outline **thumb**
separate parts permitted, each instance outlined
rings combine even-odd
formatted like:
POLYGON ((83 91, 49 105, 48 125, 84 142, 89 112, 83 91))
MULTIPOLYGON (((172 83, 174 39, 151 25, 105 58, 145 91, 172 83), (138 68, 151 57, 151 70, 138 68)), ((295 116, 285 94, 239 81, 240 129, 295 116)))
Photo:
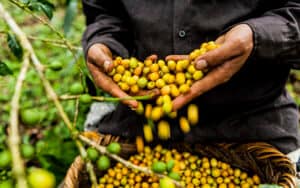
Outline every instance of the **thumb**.
POLYGON ((237 45, 233 42, 229 40, 227 41, 226 41, 217 48, 207 52, 199 57, 194 61, 194 65, 196 69, 203 70, 212 67, 214 67, 223 63, 227 60, 231 58, 240 54, 240 50, 239 50, 237 45))
POLYGON ((87 62, 91 63, 95 65, 101 69, 105 72, 110 72, 113 68, 112 55, 110 50, 109 49, 109 48, 102 44, 95 44, 91 46, 88 51, 87 62))

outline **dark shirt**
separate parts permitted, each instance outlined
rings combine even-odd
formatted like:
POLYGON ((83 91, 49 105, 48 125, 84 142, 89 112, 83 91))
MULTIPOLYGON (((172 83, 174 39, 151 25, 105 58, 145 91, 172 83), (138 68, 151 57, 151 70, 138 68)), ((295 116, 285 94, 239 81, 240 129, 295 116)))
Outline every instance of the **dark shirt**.
MULTIPOLYGON (((202 95, 193 101, 198 104, 200 111, 200 120, 199 125, 193 128, 191 132, 183 138, 187 141, 195 142, 210 141, 267 141, 272 143, 284 152, 288 152, 299 147, 298 122, 297 107, 285 91, 284 87, 291 68, 300 68, 300 0, 287 1, 279 0, 275 1, 267 0, 229 1, 225 0, 211 1, 187 0, 83 0, 83 6, 86 17, 87 28, 82 41, 85 54, 91 45, 98 43, 102 43, 106 45, 117 55, 124 57, 134 56, 142 60, 150 54, 156 54, 161 58, 171 54, 187 54, 204 42, 214 40, 221 34, 237 24, 244 23, 250 26, 254 34, 254 48, 250 57, 242 69, 227 82, 202 95)), ((110 131, 128 136, 135 131, 125 130, 121 133, 112 129, 110 131)), ((179 134, 173 136, 178 138, 179 134)))

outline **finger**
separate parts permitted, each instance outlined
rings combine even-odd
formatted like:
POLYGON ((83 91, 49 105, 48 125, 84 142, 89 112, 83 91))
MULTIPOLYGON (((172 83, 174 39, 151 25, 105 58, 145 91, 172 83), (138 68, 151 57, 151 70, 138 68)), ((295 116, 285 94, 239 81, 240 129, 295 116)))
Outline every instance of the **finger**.
POLYGON ((147 90, 141 90, 133 95, 138 96, 144 96, 149 95, 153 98, 158 97, 156 96, 160 95, 160 90, 156 88, 157 89, 147 90))
POLYGON ((225 42, 225 35, 222 35, 216 39, 215 42, 217 44, 221 44, 225 42))
POLYGON ((167 61, 171 60, 175 61, 184 60, 188 60, 189 59, 189 55, 170 55, 166 56, 165 60, 167 61))
POLYGON ((219 85, 220 85, 226 82, 237 72, 238 72, 247 58, 243 56, 238 56, 240 57, 234 58, 215 68, 211 71, 202 79, 194 83, 191 87, 189 92, 183 95, 181 95, 177 97, 173 100, 173 110, 175 111, 179 109, 188 103, 195 98, 212 89, 219 85))
MULTIPOLYGON (((212 67, 214 67, 225 62, 226 61, 236 56, 238 56, 242 54, 244 52, 240 49, 240 45, 234 40, 227 40, 229 41, 225 41, 220 47, 210 51, 197 58, 194 63, 196 69, 203 70, 212 67)), ((220 38, 219 41, 223 40, 225 39, 220 38)))
POLYGON ((149 56, 145 59, 148 60, 150 60, 154 62, 157 61, 158 57, 156 54, 153 54, 149 56))
MULTIPOLYGON (((87 65, 94 79, 95 84, 104 90, 106 92, 111 94, 112 96, 120 98, 129 97, 129 95, 127 94, 119 88, 119 86, 109 77, 104 73, 99 70, 98 67, 91 63, 88 63, 87 65)), ((137 108, 138 106, 138 102, 135 100, 122 100, 123 103, 131 107, 132 108, 137 108)))
POLYGON ((106 72, 110 72, 113 68, 112 57, 110 50, 105 46, 101 44, 93 44, 88 51, 88 57, 87 61, 94 64, 101 69, 106 72))

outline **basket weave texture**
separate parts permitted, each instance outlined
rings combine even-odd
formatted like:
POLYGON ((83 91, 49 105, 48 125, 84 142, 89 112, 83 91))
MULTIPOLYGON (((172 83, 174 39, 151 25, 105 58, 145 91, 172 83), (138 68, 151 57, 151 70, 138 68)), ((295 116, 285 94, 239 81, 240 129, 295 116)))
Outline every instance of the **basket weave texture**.
MULTIPOLYGON (((247 171, 250 171, 258 175, 263 183, 277 184, 285 188, 296 188, 295 177, 295 169, 292 163, 286 156, 271 145, 263 142, 254 142, 252 143, 242 143, 244 144, 231 143, 198 144, 192 146, 182 143, 177 143, 171 146, 179 151, 187 151, 201 156, 214 157, 235 167, 237 167, 247 171)), ((83 160, 78 155, 67 172, 64 182, 61 184, 60 188, 86 188, 91 187, 83 160)), ((122 149, 121 156, 126 157, 136 153, 136 146, 121 139, 117 136, 107 135, 101 135, 97 134, 97 136, 92 136, 93 140, 102 145, 106 145, 113 141, 121 144, 122 149)))

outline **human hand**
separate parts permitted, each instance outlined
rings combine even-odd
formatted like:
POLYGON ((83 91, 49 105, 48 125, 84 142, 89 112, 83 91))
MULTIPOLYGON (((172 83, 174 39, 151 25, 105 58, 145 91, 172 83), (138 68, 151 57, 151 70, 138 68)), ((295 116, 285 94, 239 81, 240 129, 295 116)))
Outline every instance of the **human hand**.
MULTIPOLYGON (((120 89, 118 85, 108 76, 105 74, 108 73, 113 69, 112 54, 108 47, 102 44, 98 43, 91 46, 88 51, 87 58, 87 66, 94 80, 95 84, 106 92, 111 94, 112 96, 120 98, 129 97, 129 95, 120 89)), ((139 103, 135 100, 122 100, 122 102, 132 108, 137 108, 139 103)))
MULTIPOLYGON (((226 33, 218 38, 215 43, 220 44, 220 47, 204 54, 199 57, 194 61, 194 65, 196 69, 201 70, 208 69, 210 70, 206 76, 202 79, 196 82, 191 86, 190 91, 183 95, 176 97, 173 101, 173 110, 175 111, 179 109, 183 106, 188 103, 195 98, 212 89, 221 84, 225 83, 231 79, 234 74, 238 72, 245 63, 252 51, 253 47, 253 33, 251 29, 247 24, 241 24, 234 27, 226 33)), ((185 59, 189 57, 185 55, 171 55, 167 57, 166 56, 166 60, 174 60, 185 59)))

